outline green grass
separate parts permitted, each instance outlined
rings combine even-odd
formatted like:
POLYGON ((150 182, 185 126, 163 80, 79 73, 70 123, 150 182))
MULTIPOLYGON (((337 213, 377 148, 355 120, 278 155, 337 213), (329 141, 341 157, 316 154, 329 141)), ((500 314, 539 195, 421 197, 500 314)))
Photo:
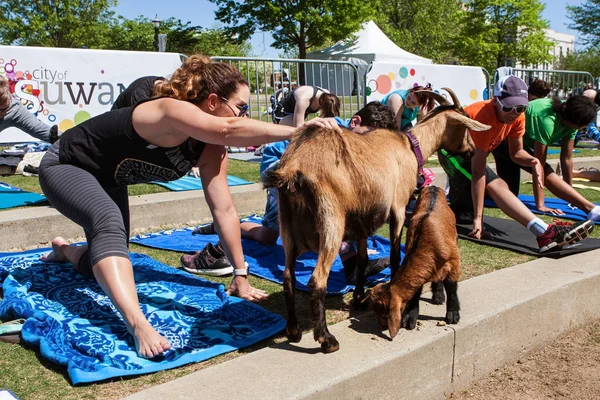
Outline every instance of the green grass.
MULTIPOLYGON (((41 357, 38 349, 19 345, 0 343, 0 388, 8 388, 22 400, 37 399, 96 399, 119 398, 158 384, 164 383, 193 372, 276 343, 287 340, 280 334, 252 347, 172 370, 136 377, 117 379, 99 383, 74 387, 70 384, 65 368, 57 366, 41 357)), ((458 240, 462 258, 463 280, 535 259, 534 257, 486 246, 484 252, 482 246, 470 241, 458 240)), ((286 316, 282 286, 250 275, 250 284, 267 291, 271 297, 260 305, 269 311, 286 316)), ((349 317, 351 293, 344 296, 330 296, 326 298, 327 314, 327 321, 331 324, 349 317)), ((131 251, 144 253, 167 265, 179 266, 179 253, 148 248, 132 244, 131 251)), ((229 173, 254 182, 258 182, 258 164, 230 160, 229 173)), ((298 315, 302 328, 309 329, 309 297, 307 293, 298 290, 297 295, 298 315)), ((596 203, 600 203, 600 192, 589 190, 579 190, 585 197, 596 203)), ((499 209, 485 209, 486 215, 507 218, 499 209)), ((522 183, 520 191, 524 194, 532 194, 532 185, 522 183)), ((385 237, 389 237, 388 226, 382 226, 377 233, 385 237)), ((228 285, 231 277, 210 279, 228 285)), ((27 178, 28 189, 35 187, 32 181, 38 182, 36 178, 27 178)), ((592 237, 600 238, 600 229, 593 231, 592 237)), ((145 186, 161 188, 156 185, 136 185, 143 189, 145 186)), ((548 223, 553 218, 542 216, 548 223)), ((22 184, 10 183, 23 188, 22 184)), ((13 177, 18 180, 24 177, 13 177)))

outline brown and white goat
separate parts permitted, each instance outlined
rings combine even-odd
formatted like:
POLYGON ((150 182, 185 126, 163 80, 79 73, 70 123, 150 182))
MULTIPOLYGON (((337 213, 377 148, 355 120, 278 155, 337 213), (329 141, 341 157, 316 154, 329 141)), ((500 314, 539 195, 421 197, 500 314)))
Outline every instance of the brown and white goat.
POLYGON ((460 255, 457 243, 456 219, 448 204, 444 190, 433 185, 423 189, 416 203, 407 232, 406 245, 406 255, 399 271, 395 274, 390 282, 377 285, 368 295, 373 310, 381 326, 389 329, 391 339, 396 336, 400 328, 414 329, 419 313, 419 301, 423 285, 427 282, 437 283, 442 282, 447 294, 447 303, 446 322, 452 324, 458 323, 460 316, 459 311, 460 307, 457 292, 457 284, 461 274, 460 255))
MULTIPOLYGON (((311 127, 305 130, 293 138, 281 159, 279 167, 265 179, 265 186, 278 188, 280 232, 286 257, 286 268, 282 276, 288 316, 286 333, 290 341, 298 342, 303 334, 298 325, 295 309, 295 264, 298 256, 307 251, 318 252, 318 260, 309 283, 314 336, 326 353, 338 350, 340 345, 327 329, 324 302, 329 272, 343 240, 356 240, 358 249, 357 282, 353 298, 355 304, 360 304, 364 298, 365 269, 367 262, 367 238, 389 219, 391 246, 390 260, 393 274, 398 270, 400 263, 400 238, 405 216, 405 209, 416 185, 419 165, 409 139, 404 133, 377 128, 364 134, 358 134, 348 130, 337 132, 324 128, 311 127)), ((437 93, 426 91, 425 95, 432 97, 442 105, 433 111, 410 131, 420 142, 420 150, 424 160, 440 149, 468 156, 475 150, 466 130, 484 131, 490 128, 469 118, 461 108, 453 93, 448 90, 456 105, 450 105, 446 99, 437 93)))

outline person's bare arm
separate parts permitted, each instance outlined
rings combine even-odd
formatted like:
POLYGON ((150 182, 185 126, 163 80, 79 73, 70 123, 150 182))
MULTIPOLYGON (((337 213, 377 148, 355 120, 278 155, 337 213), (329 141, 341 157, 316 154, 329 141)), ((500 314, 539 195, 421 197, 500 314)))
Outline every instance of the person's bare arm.
POLYGON ((570 140, 568 137, 562 139, 561 146, 560 158, 560 162, 563 173, 563 180, 571 186, 572 186, 572 181, 573 175, 572 171, 573 165, 573 158, 574 140, 570 140))
POLYGON ((484 201, 486 182, 485 173, 487 154, 483 151, 477 148, 474 155, 471 160, 472 179, 471 186, 471 191, 474 211, 473 230, 468 234, 480 240, 483 233, 483 223, 482 223, 484 208, 484 201))
POLYGON ((249 146, 288 139, 298 130, 306 126, 315 125, 337 130, 341 130, 334 119, 327 119, 315 118, 305 123, 298 128, 258 121, 249 118, 227 117, 218 117, 204 112, 194 105, 188 102, 171 99, 161 99, 138 105, 133 114, 133 124, 138 134, 151 143, 163 147, 172 147, 180 144, 189 137, 194 138, 206 143, 227 146, 249 146))
POLYGON ((404 109, 404 103, 401 96, 395 93, 390 95, 388 99, 388 105, 394 114, 398 129, 402 129, 402 116, 404 109))

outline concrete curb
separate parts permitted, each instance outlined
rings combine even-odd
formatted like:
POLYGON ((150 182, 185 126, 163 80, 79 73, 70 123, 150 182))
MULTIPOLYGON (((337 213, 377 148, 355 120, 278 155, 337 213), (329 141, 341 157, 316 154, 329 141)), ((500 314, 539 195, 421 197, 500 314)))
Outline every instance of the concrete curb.
MULTIPOLYGON (((62 236, 71 239, 84 236, 83 230, 50 206, 41 206, 11 210, 0 212, 0 250, 37 246, 48 243, 54 236, 62 236)), ((130 197, 131 227, 132 231, 140 229, 148 229, 204 221, 212 218, 210 211, 204 197, 203 191, 187 191, 183 192, 170 192, 130 197)), ((261 184, 251 184, 231 187, 231 194, 238 213, 246 214, 258 211, 263 213, 266 197, 261 184)))
POLYGON ((551 341, 570 328, 600 317, 600 269, 597 261, 600 249, 558 260, 543 258, 464 281, 458 286, 462 308, 460 324, 451 326, 436 326, 445 313, 445 307, 421 302, 421 327, 414 331, 402 330, 394 341, 387 340, 387 330, 382 334, 370 312, 329 327, 340 343, 341 349, 334 354, 323 354, 309 331, 298 344, 284 343, 268 347, 129 396, 128 400, 157 398, 186 399, 194 397, 244 399, 316 399, 407 398, 444 399, 452 392, 467 388, 470 384, 509 362, 514 362, 525 353, 551 341))

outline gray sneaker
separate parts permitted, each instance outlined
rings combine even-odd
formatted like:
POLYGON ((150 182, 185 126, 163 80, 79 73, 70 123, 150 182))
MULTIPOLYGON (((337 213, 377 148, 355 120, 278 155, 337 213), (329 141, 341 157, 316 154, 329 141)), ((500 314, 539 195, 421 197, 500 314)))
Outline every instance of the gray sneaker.
POLYGON ((180 261, 183 268, 188 272, 196 274, 202 274, 212 276, 225 276, 233 273, 233 267, 228 260, 220 244, 213 246, 212 243, 208 243, 204 249, 195 253, 194 255, 185 254, 181 256, 180 261))

